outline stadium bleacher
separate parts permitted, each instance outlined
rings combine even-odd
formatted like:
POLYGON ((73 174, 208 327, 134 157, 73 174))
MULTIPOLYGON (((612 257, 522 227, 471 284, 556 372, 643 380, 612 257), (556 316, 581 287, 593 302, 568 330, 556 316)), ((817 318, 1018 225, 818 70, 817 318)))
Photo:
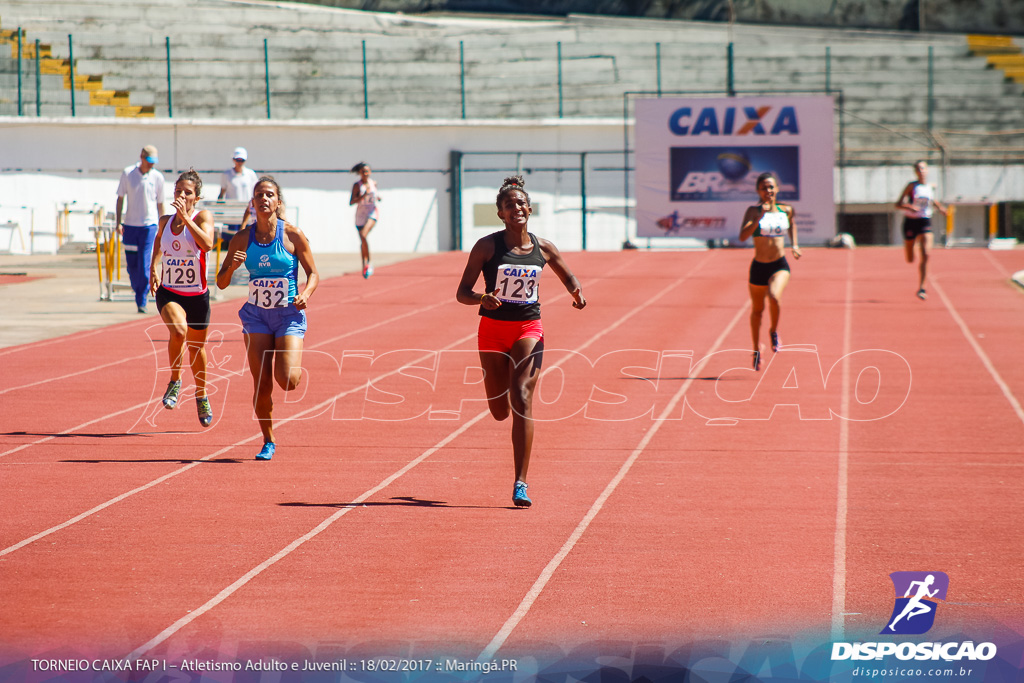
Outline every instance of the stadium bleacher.
MULTIPOLYGON (((2 9, 0 41, 13 45, 18 27, 23 31, 23 114, 35 115, 34 46, 37 39, 51 53, 40 81, 40 115, 69 115, 68 57, 74 49, 76 84, 76 115, 199 118, 363 119, 622 117, 626 92, 725 93, 730 84, 736 93, 811 92, 840 94, 844 117, 843 158, 845 164, 906 163, 926 149, 941 149, 949 159, 967 163, 1002 162, 1024 151, 1009 146, 1006 132, 1024 130, 1018 43, 1004 37, 855 30, 797 28, 573 15, 559 19, 383 14, 306 5, 202 0, 79 3, 66 0, 8 0, 2 9), (726 54, 732 44, 732 70, 726 54)), ((0 114, 16 115, 16 47, 0 56, 0 114)))

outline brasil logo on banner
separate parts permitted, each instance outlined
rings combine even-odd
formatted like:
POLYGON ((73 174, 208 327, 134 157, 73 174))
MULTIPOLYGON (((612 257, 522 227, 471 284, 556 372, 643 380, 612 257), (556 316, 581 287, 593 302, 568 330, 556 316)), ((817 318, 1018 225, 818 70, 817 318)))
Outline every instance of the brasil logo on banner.
POLYGON ((799 148, 795 146, 766 146, 762 147, 673 147, 670 151, 671 174, 670 189, 672 201, 741 201, 751 204, 757 203, 756 177, 766 169, 776 174, 779 181, 778 202, 799 201, 799 148))

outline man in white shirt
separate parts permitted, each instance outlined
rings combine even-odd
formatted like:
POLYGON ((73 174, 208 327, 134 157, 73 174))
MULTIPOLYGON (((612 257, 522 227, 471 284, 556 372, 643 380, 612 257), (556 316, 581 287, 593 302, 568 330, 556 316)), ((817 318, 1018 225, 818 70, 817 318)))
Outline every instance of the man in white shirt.
MULTIPOLYGON (((247 160, 247 150, 243 147, 238 147, 234 150, 233 157, 234 167, 224 171, 221 180, 221 190, 218 198, 223 199, 251 201, 258 178, 256 172, 244 166, 247 160)), ((241 225, 226 225, 221 238, 226 242, 240 229, 241 225)))
POLYGON ((121 175, 117 191, 116 212, 116 225, 123 238, 128 275, 139 313, 146 313, 149 291, 149 276, 154 240, 159 218, 164 212, 164 176, 154 167, 158 160, 158 152, 155 146, 147 145, 142 149, 139 162, 125 168, 121 175), (127 198, 127 210, 122 214, 125 198, 127 198))

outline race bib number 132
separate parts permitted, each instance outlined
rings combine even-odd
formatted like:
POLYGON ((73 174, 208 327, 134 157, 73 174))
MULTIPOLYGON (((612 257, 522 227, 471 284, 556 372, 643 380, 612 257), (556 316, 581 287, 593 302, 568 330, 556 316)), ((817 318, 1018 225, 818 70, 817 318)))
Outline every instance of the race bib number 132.
POLYGON ((249 281, 249 291, 248 302, 265 309, 284 308, 289 305, 288 294, 289 290, 287 278, 255 278, 249 281))

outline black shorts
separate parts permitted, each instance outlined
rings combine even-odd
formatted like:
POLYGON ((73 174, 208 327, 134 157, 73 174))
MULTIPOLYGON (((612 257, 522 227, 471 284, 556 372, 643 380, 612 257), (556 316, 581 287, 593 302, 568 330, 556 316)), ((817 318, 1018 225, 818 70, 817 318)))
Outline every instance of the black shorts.
POLYGON ((776 273, 780 271, 791 271, 785 256, 774 261, 765 263, 753 260, 750 267, 749 276, 749 283, 753 285, 762 286, 768 286, 770 278, 776 273))
POLYGON ((904 237, 906 241, 914 240, 919 235, 931 232, 931 223, 930 218, 916 218, 906 217, 904 220, 904 237))
POLYGON ((209 290, 200 295, 184 295, 172 292, 160 285, 156 294, 156 303, 159 311, 168 303, 173 302, 181 306, 185 312, 187 325, 190 329, 205 330, 209 326, 210 316, 209 290))

